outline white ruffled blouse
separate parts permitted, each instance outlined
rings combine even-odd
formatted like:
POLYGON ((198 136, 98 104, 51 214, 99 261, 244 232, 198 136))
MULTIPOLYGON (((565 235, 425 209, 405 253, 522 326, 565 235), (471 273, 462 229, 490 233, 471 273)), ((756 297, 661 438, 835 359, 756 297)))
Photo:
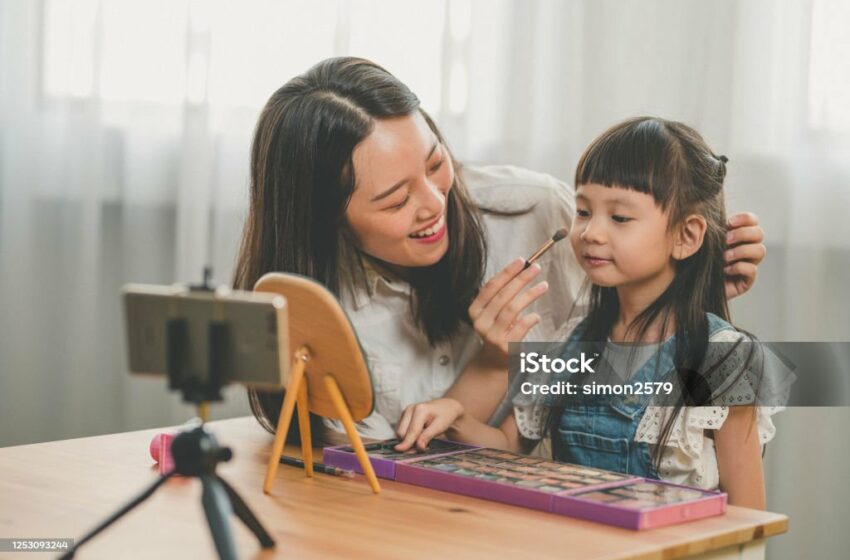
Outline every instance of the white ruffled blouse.
MULTIPOLYGON (((684 407, 680 409, 661 453, 659 475, 661 479, 675 483, 708 489, 716 489, 719 485, 719 472, 713 438, 707 436, 709 430, 720 430, 728 415, 730 406, 684 407)), ((650 444, 654 458, 661 436, 662 429, 673 409, 669 407, 648 406, 636 430, 635 441, 650 444)), ((522 436, 531 440, 542 439, 546 418, 545 407, 540 404, 514 407, 517 425, 522 436)), ((785 408, 780 406, 758 406, 757 411, 757 426, 760 443, 764 445, 773 439, 776 430, 771 417, 785 408)), ((753 402, 750 383, 739 381, 721 397, 721 402, 753 402)), ((711 337, 710 342, 734 342, 744 336, 736 331, 724 330, 716 333, 711 337)), ((740 364, 730 363, 725 367, 735 367, 740 364)))

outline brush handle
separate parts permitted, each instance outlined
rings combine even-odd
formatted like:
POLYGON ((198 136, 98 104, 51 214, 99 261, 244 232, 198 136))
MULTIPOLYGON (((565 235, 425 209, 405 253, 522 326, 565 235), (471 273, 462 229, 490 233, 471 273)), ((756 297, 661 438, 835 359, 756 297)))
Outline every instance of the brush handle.
POLYGON ((551 248, 555 244, 555 240, 549 239, 530 257, 526 261, 524 265, 523 270, 527 269, 530 266, 551 248))

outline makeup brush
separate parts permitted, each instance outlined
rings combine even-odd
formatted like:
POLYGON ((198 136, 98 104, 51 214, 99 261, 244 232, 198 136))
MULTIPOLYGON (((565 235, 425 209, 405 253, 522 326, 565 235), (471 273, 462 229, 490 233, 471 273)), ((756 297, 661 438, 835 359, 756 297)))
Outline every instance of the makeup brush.
POLYGON ((565 228, 561 228, 554 233, 552 237, 548 240, 530 257, 526 260, 524 265, 523 270, 527 269, 531 265, 550 249, 556 243, 564 238, 568 235, 568 230, 565 228))

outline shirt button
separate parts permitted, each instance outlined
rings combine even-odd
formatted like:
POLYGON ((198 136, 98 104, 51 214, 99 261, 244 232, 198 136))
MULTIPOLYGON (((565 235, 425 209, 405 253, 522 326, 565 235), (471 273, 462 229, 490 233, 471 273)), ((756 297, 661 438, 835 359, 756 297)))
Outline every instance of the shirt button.
POLYGON ((441 355, 439 359, 439 364, 443 366, 445 366, 449 364, 450 360, 449 356, 445 355, 441 355))

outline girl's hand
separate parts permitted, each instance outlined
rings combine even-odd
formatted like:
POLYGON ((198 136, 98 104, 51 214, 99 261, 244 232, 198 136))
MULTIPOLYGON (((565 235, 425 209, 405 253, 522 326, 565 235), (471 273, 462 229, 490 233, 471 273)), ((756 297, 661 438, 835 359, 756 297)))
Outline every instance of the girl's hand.
POLYGON ((442 398, 412 405, 405 408, 399 421, 397 429, 397 435, 402 441, 394 447, 398 451, 407 451, 415 444, 416 448, 421 451, 425 450, 431 439, 445 432, 464 412, 464 406, 458 401, 451 398, 442 398))
POLYGON ((508 342, 521 342, 527 334, 540 320, 540 316, 534 313, 520 316, 521 312, 548 290, 548 283, 544 281, 527 290, 523 290, 540 272, 540 265, 534 264, 523 271, 525 260, 520 258, 513 261, 486 283, 469 308, 469 314, 475 330, 484 341, 483 357, 485 362, 502 368, 507 368, 508 342))
POLYGON ((767 248, 763 245, 764 232, 758 224, 758 218, 755 214, 744 212, 730 217, 728 221, 727 243, 729 247, 725 253, 726 293, 727 299, 731 299, 744 293, 752 287, 756 279, 758 266, 765 257, 767 248))

